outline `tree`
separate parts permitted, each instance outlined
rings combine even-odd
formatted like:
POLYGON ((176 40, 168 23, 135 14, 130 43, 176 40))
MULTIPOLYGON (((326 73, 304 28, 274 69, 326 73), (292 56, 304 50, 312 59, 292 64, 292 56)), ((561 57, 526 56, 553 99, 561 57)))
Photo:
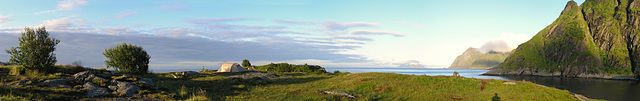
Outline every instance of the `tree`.
POLYGON ((46 31, 45 26, 34 29, 28 27, 24 28, 24 32, 22 32, 22 36, 19 39, 19 46, 11 48, 5 51, 12 56, 10 58, 10 63, 18 64, 24 67, 29 70, 35 70, 47 73, 51 73, 55 69, 50 69, 57 61, 55 55, 52 51, 55 51, 55 47, 60 41, 56 39, 49 37, 49 33, 46 31))
POLYGON ((251 65, 250 61, 246 59, 244 59, 242 63, 242 66, 245 67, 250 67, 251 65))
POLYGON ((115 70, 127 73, 137 74, 141 74, 148 73, 148 65, 150 57, 147 53, 142 47, 125 43, 121 43, 123 44, 110 48, 107 48, 103 54, 108 59, 104 61, 107 66, 107 68, 114 68, 115 70))

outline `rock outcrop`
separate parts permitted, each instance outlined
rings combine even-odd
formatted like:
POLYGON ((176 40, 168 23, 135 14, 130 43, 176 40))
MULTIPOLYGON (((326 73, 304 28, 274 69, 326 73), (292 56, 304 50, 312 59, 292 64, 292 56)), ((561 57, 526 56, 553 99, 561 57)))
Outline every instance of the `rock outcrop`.
POLYGON ((528 41, 520 45, 506 58, 504 62, 486 75, 526 75, 549 76, 576 77, 587 75, 597 75, 601 76, 612 75, 616 75, 637 76, 640 72, 640 54, 638 53, 640 41, 640 0, 588 0, 579 6, 573 1, 569 1, 559 17, 551 24, 545 28, 528 41))
POLYGON ((501 52, 491 51, 486 53, 482 53, 479 49, 475 48, 468 48, 463 54, 458 56, 449 68, 452 69, 487 69, 492 68, 502 63, 509 54, 508 52, 501 52))
POLYGON ((323 93, 328 94, 335 95, 339 95, 344 96, 350 98, 356 98, 356 97, 346 92, 342 91, 323 91, 323 93))
POLYGON ((88 82, 86 83, 82 86, 85 91, 87 92, 87 96, 97 96, 102 95, 108 93, 109 90, 105 88, 98 86, 95 84, 91 82, 88 82))
POLYGON ((84 71, 75 74, 70 78, 65 78, 45 80, 44 82, 36 83, 32 83, 35 81, 29 80, 21 80, 14 83, 11 87, 12 88, 23 86, 32 85, 50 87, 58 87, 73 88, 68 85, 78 85, 81 89, 85 90, 88 96, 99 96, 105 94, 123 94, 128 96, 132 96, 136 95, 141 88, 138 86, 149 87, 155 87, 155 84, 152 79, 138 77, 136 76, 117 74, 119 72, 107 71, 102 71, 97 73, 103 73, 99 75, 107 76, 111 76, 115 79, 106 79, 101 77, 94 74, 90 71, 84 71), (132 83, 136 81, 136 84, 132 83))
POLYGON ((119 81, 115 80, 113 80, 110 82, 109 89, 111 89, 115 93, 119 93, 124 94, 128 96, 132 96, 136 94, 139 89, 140 91, 140 88, 132 83, 119 81))

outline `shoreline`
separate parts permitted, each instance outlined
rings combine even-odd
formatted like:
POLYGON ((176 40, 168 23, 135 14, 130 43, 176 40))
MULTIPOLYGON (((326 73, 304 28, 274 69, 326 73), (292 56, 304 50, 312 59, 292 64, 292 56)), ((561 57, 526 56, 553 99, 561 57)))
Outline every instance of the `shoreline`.
POLYGON ((576 78, 593 79, 597 79, 616 80, 633 80, 637 81, 640 80, 640 79, 634 77, 634 76, 623 75, 619 75, 599 74, 580 74, 575 76, 571 76, 561 75, 561 73, 560 72, 548 73, 543 73, 537 72, 535 73, 527 71, 521 71, 501 72, 498 70, 490 70, 480 75, 487 76, 529 76, 548 77, 552 77, 571 78, 576 78))

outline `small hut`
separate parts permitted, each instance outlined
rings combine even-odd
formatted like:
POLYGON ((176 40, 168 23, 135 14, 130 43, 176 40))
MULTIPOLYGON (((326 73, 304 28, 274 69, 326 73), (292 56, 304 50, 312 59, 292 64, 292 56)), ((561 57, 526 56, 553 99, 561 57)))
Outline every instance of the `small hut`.
POLYGON ((218 70, 217 72, 242 72, 247 71, 247 70, 243 68, 240 64, 236 63, 226 62, 224 62, 218 70))

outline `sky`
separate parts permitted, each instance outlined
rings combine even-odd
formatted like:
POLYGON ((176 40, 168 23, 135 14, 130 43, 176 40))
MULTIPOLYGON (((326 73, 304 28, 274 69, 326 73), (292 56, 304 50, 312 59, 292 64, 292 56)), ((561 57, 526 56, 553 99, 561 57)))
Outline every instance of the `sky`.
MULTIPOLYGON (((305 64, 320 65, 324 67, 414 67, 437 68, 448 67, 458 55, 462 54, 469 47, 481 48, 481 50, 510 50, 516 48, 519 44, 528 40, 538 32, 556 19, 566 4, 567 0, 388 0, 204 0, 2 0, 0 4, 0 39, 0 50, 18 46, 18 38, 25 27, 45 26, 51 36, 62 41, 56 47, 57 64, 70 64, 75 61, 82 61, 84 66, 102 68, 106 59, 102 53, 106 48, 113 47, 124 42, 141 46, 151 55, 150 70, 209 69, 217 69, 222 62, 240 62, 244 59, 248 59, 255 65, 284 62, 296 64, 305 64)), ((8 61, 11 55, 0 51, 0 61, 8 61)), ((580 5, 584 0, 576 0, 580 5)))

